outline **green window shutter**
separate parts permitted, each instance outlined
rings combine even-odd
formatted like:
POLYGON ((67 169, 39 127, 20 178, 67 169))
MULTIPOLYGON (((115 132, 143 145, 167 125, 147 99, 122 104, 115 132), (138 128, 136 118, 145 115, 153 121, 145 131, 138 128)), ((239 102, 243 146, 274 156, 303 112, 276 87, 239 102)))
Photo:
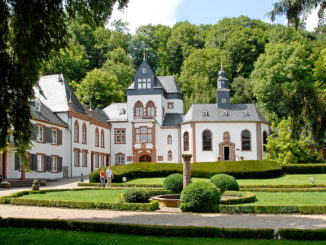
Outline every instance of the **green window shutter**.
POLYGON ((50 127, 46 127, 45 130, 46 131, 45 134, 46 139, 46 143, 51 143, 52 141, 52 131, 50 127))
POLYGON ((50 156, 46 156, 46 170, 50 172, 51 172, 51 165, 52 157, 50 156))
POLYGON ((62 157, 59 157, 58 160, 58 172, 62 172, 62 157))
POLYGON ((37 133, 37 128, 36 124, 32 124, 32 140, 36 141, 37 133))
POLYGON ((58 130, 58 144, 61 145, 62 145, 62 130, 58 130))

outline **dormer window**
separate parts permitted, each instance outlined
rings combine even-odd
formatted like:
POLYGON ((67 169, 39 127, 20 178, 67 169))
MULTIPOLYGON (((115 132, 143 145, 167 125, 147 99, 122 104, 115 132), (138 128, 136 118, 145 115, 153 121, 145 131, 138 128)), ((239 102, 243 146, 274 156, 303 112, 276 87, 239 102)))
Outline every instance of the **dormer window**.
POLYGON ((203 111, 203 116, 205 117, 209 116, 208 111, 203 111))
POLYGON ((40 98, 36 98, 36 100, 32 103, 34 111, 39 112, 41 112, 41 103, 39 99, 40 98))
POLYGON ((138 89, 150 89, 152 87, 151 84, 151 78, 139 78, 138 81, 138 89))
POLYGON ((229 115, 227 111, 223 111, 223 116, 228 116, 229 115))
POLYGON ((121 108, 120 111, 119 115, 125 115, 126 114, 126 110, 123 108, 121 108))
POLYGON ((146 73, 146 68, 142 68, 142 73, 146 74, 144 73, 146 73))
POLYGON ((244 110, 243 112, 242 110, 242 115, 245 116, 249 116, 249 115, 248 111, 244 110))

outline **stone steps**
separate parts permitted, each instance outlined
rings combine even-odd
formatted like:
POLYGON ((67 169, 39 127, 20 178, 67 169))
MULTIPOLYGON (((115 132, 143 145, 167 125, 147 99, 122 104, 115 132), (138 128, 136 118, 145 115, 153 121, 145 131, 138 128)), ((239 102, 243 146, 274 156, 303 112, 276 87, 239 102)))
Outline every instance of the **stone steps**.
MULTIPOLYGON (((33 180, 35 179, 27 179, 23 180, 17 179, 10 179, 6 180, 11 184, 11 187, 31 187, 33 183, 33 180)), ((57 179, 41 179, 39 180, 44 180, 48 182, 55 181, 57 181, 57 179)))

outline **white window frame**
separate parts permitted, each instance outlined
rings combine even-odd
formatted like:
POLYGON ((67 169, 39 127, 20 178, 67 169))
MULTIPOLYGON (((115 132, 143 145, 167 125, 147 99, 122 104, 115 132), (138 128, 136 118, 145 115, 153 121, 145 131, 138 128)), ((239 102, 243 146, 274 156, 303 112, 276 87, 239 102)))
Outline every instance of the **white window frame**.
POLYGON ((51 159, 51 172, 55 173, 58 172, 58 157, 56 156, 52 156, 51 159))
POLYGON ((53 128, 51 128, 51 143, 53 144, 57 144, 58 142, 58 130, 53 128))
POLYGON ((39 142, 44 142, 44 126, 40 125, 37 125, 38 129, 37 127, 37 134, 36 141, 39 142))
POLYGON ((37 172, 43 172, 45 171, 44 166, 45 168, 44 164, 44 160, 45 162, 44 157, 45 159, 44 155, 38 154, 37 157, 37 172))
POLYGON ((119 154, 115 156, 116 161, 116 165, 124 165, 125 163, 125 156, 121 154, 119 154))

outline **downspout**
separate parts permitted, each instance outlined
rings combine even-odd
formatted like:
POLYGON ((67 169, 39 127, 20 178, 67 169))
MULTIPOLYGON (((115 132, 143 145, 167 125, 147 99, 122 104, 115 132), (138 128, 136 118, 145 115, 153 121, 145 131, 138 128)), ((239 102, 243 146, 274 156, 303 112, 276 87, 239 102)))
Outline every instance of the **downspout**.
POLYGON ((71 93, 70 95, 70 99, 68 103, 69 107, 68 114, 68 120, 70 120, 69 126, 70 128, 69 132, 70 134, 70 153, 69 151, 70 155, 70 168, 71 176, 69 177, 73 177, 72 164, 72 146, 73 136, 72 131, 73 133, 72 128, 72 117, 73 113, 72 104, 71 93))

